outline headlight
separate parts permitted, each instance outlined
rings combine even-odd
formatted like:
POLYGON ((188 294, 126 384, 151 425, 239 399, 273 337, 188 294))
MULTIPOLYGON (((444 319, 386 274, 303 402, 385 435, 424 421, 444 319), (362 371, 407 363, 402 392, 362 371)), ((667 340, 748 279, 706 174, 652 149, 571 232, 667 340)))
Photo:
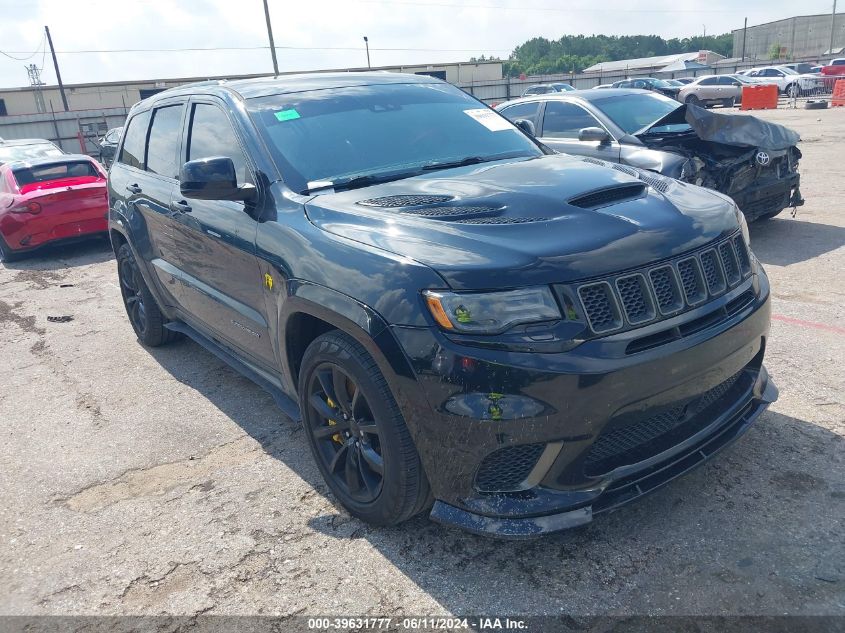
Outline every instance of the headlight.
POLYGON ((493 334, 501 332, 517 324, 561 319, 561 313, 549 287, 537 287, 508 291, 485 293, 458 293, 427 291, 423 293, 428 307, 436 322, 446 330, 457 332, 483 334, 493 334))
POLYGON ((750 247, 750 234, 746 218, 738 206, 735 205, 735 211, 738 220, 740 224, 743 237, 745 241, 746 245, 750 247))

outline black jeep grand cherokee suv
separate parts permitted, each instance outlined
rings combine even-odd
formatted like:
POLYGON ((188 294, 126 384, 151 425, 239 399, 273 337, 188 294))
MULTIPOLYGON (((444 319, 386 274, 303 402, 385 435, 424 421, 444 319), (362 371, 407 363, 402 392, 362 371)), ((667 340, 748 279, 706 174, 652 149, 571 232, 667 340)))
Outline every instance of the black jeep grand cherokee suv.
POLYGON ((588 523, 593 515, 643 495, 702 462, 744 432, 777 393, 762 364, 770 317, 768 278, 749 250, 745 222, 730 198, 653 174, 601 166, 543 149, 497 113, 452 86, 426 76, 350 73, 197 84, 163 92, 133 107, 110 178, 110 227, 127 314, 141 342, 155 347, 185 333, 267 389, 290 417, 303 420, 313 454, 332 491, 353 515, 375 524, 395 524, 430 508, 432 519, 482 533, 518 538, 588 523))

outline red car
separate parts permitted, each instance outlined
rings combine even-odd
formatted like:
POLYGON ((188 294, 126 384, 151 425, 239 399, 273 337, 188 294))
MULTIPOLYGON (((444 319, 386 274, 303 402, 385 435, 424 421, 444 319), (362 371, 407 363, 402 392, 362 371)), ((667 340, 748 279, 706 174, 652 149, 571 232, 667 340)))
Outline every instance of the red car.
POLYGON ((77 238, 107 231, 107 175, 96 161, 85 155, 63 155, 59 157, 47 157, 24 162, 11 162, 0 166, 0 261, 9 261, 19 255, 55 241, 77 238))

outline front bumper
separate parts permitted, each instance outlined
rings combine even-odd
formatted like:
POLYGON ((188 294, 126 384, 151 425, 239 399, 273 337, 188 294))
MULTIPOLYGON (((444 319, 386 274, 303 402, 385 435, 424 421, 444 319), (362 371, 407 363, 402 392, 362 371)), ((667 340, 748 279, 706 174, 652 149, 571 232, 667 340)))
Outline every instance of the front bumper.
POLYGON ((755 181, 754 185, 730 194, 749 222, 761 217, 775 214, 785 208, 802 206, 804 201, 800 193, 800 176, 797 172, 793 172, 788 175, 780 178, 768 178, 755 181))
POLYGON ((587 523, 593 515, 633 500, 693 468, 742 434, 778 393, 762 365, 770 317, 769 286, 760 268, 748 281, 717 300, 677 318, 686 321, 697 319, 720 303, 727 304, 753 289, 754 300, 729 318, 688 337, 632 354, 623 352, 632 338, 648 333, 648 327, 583 343, 569 352, 545 354, 500 351, 460 346, 433 329, 393 327, 394 333, 413 364, 420 393, 399 399, 437 500, 431 518, 481 533, 516 538, 542 534, 587 523), (516 490, 481 489, 478 478, 488 457, 504 449, 531 445, 544 447, 516 490), (591 461, 597 447, 613 430, 641 429, 657 416, 682 411, 680 427, 607 461, 591 461), (698 404, 727 384, 726 390, 703 407, 698 404))

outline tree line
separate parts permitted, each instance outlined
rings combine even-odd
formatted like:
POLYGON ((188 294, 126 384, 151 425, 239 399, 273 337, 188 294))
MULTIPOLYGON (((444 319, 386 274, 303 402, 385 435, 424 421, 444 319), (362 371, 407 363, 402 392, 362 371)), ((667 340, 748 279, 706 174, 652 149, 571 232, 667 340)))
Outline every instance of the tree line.
MULTIPOLYGON (((732 56, 733 34, 727 33, 723 35, 665 39, 655 35, 614 36, 600 35, 566 35, 557 40, 550 40, 543 37, 536 37, 516 47, 504 64, 503 70, 506 76, 551 74, 579 72, 590 66, 600 62, 710 50, 727 57, 732 56)), ((471 61, 484 61, 494 59, 482 56, 471 61)))

